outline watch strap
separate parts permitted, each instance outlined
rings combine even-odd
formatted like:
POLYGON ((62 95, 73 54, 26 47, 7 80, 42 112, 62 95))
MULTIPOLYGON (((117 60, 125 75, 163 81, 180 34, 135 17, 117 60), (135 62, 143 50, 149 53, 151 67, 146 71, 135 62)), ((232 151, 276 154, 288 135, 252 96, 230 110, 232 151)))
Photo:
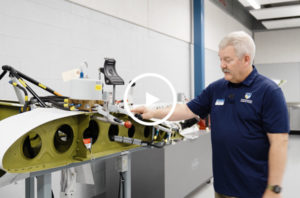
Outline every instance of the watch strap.
POLYGON ((266 187, 275 193, 279 194, 280 193, 282 189, 281 186, 277 185, 269 185, 266 187))

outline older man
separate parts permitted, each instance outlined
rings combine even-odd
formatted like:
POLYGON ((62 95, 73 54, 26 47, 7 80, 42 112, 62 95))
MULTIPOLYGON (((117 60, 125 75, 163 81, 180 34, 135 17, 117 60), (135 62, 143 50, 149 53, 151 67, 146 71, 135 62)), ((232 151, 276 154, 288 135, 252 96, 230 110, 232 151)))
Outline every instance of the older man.
MULTIPOLYGON (((271 80, 259 74, 253 64, 252 66, 255 53, 255 45, 253 40, 249 35, 241 31, 239 32, 233 32, 223 38, 219 45, 219 55, 224 78, 216 81, 211 84, 198 96, 186 104, 178 104, 169 120, 179 120, 191 118, 197 116, 203 118, 210 114, 211 122, 211 133, 213 157, 213 168, 215 195, 216 198, 226 198, 230 197, 249 198, 280 198, 281 185, 286 161, 289 128, 288 123, 288 115, 285 100, 281 89, 271 80)), ((162 118, 168 113, 170 109, 166 109, 154 110, 143 107, 139 107, 131 111, 142 114, 144 119, 155 118, 162 118)))

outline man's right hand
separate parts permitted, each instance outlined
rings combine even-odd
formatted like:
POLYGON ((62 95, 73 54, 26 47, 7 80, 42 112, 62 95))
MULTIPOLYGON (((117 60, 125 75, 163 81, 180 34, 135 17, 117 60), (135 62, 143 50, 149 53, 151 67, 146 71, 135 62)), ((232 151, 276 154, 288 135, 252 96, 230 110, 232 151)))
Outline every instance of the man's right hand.
POLYGON ((155 110, 148 108, 144 106, 139 106, 141 107, 137 107, 131 110, 131 112, 133 112, 135 114, 139 114, 141 115, 143 119, 150 119, 154 117, 155 110))

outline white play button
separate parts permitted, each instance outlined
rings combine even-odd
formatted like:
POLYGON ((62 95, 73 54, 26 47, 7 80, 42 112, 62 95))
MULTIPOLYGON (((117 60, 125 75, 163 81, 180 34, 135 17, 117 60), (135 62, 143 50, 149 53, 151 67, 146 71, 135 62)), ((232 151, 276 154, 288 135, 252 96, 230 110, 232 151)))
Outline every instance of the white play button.
POLYGON ((160 99, 152 95, 147 92, 146 92, 145 96, 146 94, 146 106, 149 106, 159 101, 160 99))
MULTIPOLYGON (((177 96, 176 98, 176 93, 174 88, 168 79, 161 75, 153 73, 146 73, 138 76, 133 79, 127 86, 125 90, 123 99, 124 103, 124 107, 128 114, 132 119, 140 124, 148 126, 154 126, 166 121, 172 114, 174 112, 176 104, 177 96), (129 91, 131 90, 134 83, 143 78, 147 78, 149 77, 153 78, 157 78, 160 80, 164 81, 169 87, 172 93, 173 98, 172 99, 172 106, 169 112, 164 118, 154 121, 155 122, 149 121, 151 122, 141 120, 136 117, 131 111, 132 104, 129 105, 128 98, 129 91)), ((159 98, 148 93, 143 90, 143 95, 145 92, 146 102, 146 106, 152 105, 160 100, 159 98)))

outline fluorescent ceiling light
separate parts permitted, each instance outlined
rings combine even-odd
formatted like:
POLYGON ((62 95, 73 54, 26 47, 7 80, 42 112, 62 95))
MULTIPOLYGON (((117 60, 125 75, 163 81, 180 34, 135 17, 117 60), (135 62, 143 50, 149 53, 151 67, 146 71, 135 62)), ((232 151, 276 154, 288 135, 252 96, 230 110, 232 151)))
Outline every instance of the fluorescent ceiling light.
POLYGON ((287 17, 300 16, 300 5, 294 5, 290 6, 285 6, 270 8, 263 9, 257 10, 252 10, 248 11, 257 19, 260 20, 265 19, 280 18, 287 17))
POLYGON ((286 19, 276 20, 262 21, 262 24, 268 29, 276 29, 285 28, 300 27, 300 18, 294 18, 290 19, 286 19))
POLYGON ((261 7, 258 1, 256 0, 245 0, 255 9, 260 9, 261 7))
MULTIPOLYGON (((294 1, 296 0, 255 0, 261 5, 269 4, 284 3, 294 1)), ((244 5, 242 6, 247 7, 251 6, 247 0, 238 0, 244 5)))

